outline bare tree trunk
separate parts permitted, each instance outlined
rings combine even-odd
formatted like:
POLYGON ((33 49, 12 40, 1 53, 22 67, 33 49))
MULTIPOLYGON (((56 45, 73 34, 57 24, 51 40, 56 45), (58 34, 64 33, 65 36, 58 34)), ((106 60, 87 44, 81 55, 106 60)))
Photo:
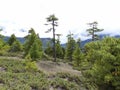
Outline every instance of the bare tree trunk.
POLYGON ((54 19, 52 23, 53 27, 53 56, 55 63, 56 61, 56 48, 55 45, 56 47, 55 42, 55 31, 54 24, 55 26, 54 21, 54 19))

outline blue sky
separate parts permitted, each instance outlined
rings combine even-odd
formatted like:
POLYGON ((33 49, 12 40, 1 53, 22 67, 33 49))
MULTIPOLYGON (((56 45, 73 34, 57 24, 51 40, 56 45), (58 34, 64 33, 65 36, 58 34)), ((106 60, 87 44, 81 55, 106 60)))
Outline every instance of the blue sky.
POLYGON ((46 20, 45 18, 52 14, 55 14, 59 19, 58 23, 59 25, 56 29, 56 33, 58 33, 62 34, 61 40, 62 44, 64 42, 66 42, 66 37, 67 35, 70 31, 76 36, 77 33, 77 37, 76 38, 80 37, 83 40, 88 38, 87 36, 86 29, 88 28, 87 23, 95 21, 98 21, 99 25, 98 27, 104 29, 103 33, 119 34, 120 36, 120 0, 0 0, 1 5, 0 6, 0 27, 4 29, 2 30, 4 31, 0 32, 6 36, 9 36, 14 33, 15 35, 19 37, 23 37, 28 34, 29 33, 27 33, 30 28, 34 28, 37 34, 38 32, 41 38, 42 37, 52 37, 52 32, 46 34, 45 31, 50 27, 45 26, 46 20))

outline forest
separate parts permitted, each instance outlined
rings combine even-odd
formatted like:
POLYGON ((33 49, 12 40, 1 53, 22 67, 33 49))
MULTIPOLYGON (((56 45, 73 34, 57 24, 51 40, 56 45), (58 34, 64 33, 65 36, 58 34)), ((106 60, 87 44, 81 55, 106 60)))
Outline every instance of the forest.
POLYGON ((0 90, 120 90, 120 38, 117 38, 106 36, 102 39, 99 38, 99 34, 98 33, 103 31, 105 29, 100 29, 97 27, 99 22, 95 21, 91 23, 88 23, 88 29, 86 29, 86 33, 88 33, 88 36, 91 36, 91 42, 87 43, 82 47, 81 46, 81 40, 79 37, 76 41, 73 36, 74 35, 73 33, 69 33, 66 38, 67 38, 66 47, 62 47, 59 38, 61 34, 57 34, 55 32, 56 29, 54 28, 58 26, 58 18, 54 15, 50 15, 47 19, 46 17, 47 22, 46 26, 51 24, 51 28, 46 31, 46 33, 53 32, 53 37, 48 43, 47 41, 47 45, 44 49, 40 38, 33 28, 30 29, 27 36, 24 37, 25 41, 24 43, 20 43, 20 42, 15 35, 16 34, 12 34, 8 40, 9 41, 4 41, 4 36, 0 34, 0 90), (58 37, 56 40, 56 34, 58 37))

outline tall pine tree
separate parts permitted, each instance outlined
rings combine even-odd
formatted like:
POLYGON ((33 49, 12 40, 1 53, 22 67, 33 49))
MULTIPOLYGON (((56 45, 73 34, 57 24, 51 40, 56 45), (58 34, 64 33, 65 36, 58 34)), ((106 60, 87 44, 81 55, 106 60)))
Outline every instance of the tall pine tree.
POLYGON ((91 35, 92 37, 92 41, 98 40, 99 38, 98 34, 96 33, 103 31, 103 29, 98 29, 97 25, 99 24, 95 21, 91 23, 89 23, 87 24, 91 27, 85 31, 89 32, 88 33, 88 37, 89 36, 91 35))
POLYGON ((55 27, 59 25, 57 25, 58 18, 53 14, 54 15, 50 15, 47 19, 46 17, 48 23, 50 24, 45 24, 47 25, 51 24, 49 25, 52 25, 52 28, 51 28, 47 31, 45 32, 47 33, 51 31, 52 30, 53 30, 53 57, 55 62, 56 60, 56 47, 55 43, 56 45, 55 40, 55 27), (49 22, 50 22, 51 23, 49 23, 49 22))
POLYGON ((75 41, 73 37, 73 34, 69 33, 71 34, 68 34, 67 39, 68 37, 67 44, 65 52, 65 59, 69 60, 70 61, 74 60, 73 59, 72 55, 75 49, 75 41))

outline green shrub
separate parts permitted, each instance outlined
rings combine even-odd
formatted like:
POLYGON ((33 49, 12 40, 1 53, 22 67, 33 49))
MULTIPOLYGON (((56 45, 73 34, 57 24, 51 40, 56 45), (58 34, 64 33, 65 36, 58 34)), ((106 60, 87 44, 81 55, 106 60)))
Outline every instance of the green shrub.
POLYGON ((24 64, 26 64, 26 67, 25 67, 27 71, 38 71, 38 68, 35 61, 30 62, 32 61, 28 61, 24 64))
POLYGON ((64 90, 80 90, 80 87, 76 84, 73 82, 66 81, 63 79, 56 77, 55 79, 51 81, 51 86, 53 86, 55 88, 62 88, 64 90))

